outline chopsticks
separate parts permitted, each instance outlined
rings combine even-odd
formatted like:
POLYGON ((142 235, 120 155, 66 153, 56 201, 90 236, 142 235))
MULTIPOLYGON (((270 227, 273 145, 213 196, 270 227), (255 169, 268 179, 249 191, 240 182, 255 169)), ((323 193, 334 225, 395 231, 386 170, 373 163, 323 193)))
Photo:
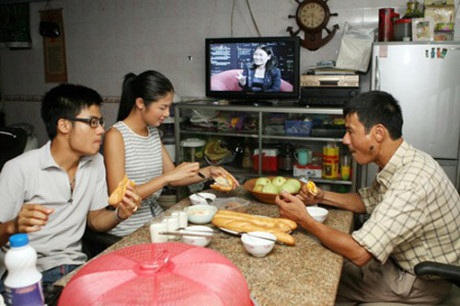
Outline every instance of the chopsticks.
POLYGON ((265 240, 271 241, 276 243, 277 244, 285 245, 284 244, 284 243, 280 241, 276 240, 278 239, 273 239, 256 235, 249 232, 237 232, 237 234, 241 236, 241 235, 246 234, 252 237, 265 240))
POLYGON ((246 234, 252 237, 259 238, 259 239, 268 240, 276 243, 277 244, 284 245, 286 244, 276 239, 273 239, 256 235, 257 234, 253 234, 250 232, 237 232, 233 231, 231 232, 227 232, 225 233, 232 234, 239 236, 243 236, 241 235, 246 234))
POLYGON ((164 235, 183 236, 201 237, 205 237, 207 238, 209 237, 213 237, 214 232, 209 232, 201 231, 201 234, 199 231, 177 232, 171 231, 167 231, 165 232, 161 232, 158 234, 164 235))
MULTIPOLYGON (((181 236, 203 237, 209 238, 210 237, 218 237, 220 236, 215 236, 215 232, 204 231, 198 230, 189 230, 187 231, 166 231, 158 233, 162 235, 181 236)), ((276 243, 282 245, 286 244, 282 242, 275 239, 259 236, 257 234, 253 234, 249 232, 233 232, 229 234, 233 234, 241 237, 244 233, 252 237, 265 240, 271 241, 276 243)))

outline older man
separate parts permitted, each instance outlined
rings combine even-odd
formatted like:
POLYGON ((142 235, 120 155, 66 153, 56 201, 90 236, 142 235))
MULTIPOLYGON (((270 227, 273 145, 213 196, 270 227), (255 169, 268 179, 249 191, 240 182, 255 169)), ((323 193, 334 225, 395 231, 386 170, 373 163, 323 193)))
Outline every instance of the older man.
POLYGON ((325 246, 346 258, 337 298, 337 302, 394 302, 436 304, 449 294, 451 285, 447 281, 427 279, 416 277, 414 273, 414 265, 427 260, 459 265, 460 253, 460 199, 459 194, 440 166, 431 156, 414 148, 402 138, 403 115, 398 103, 389 93, 374 91, 361 94, 350 101, 344 108, 346 131, 343 142, 349 149, 354 159, 360 164, 376 163, 380 170, 371 186, 360 190, 356 193, 341 194, 322 190, 315 196, 303 193, 298 197, 283 193, 276 201, 282 215, 291 219, 318 238, 325 246), (316 222, 306 211, 304 205, 320 203, 360 213, 367 213, 371 216, 361 227, 350 235, 333 229, 324 224, 316 222))

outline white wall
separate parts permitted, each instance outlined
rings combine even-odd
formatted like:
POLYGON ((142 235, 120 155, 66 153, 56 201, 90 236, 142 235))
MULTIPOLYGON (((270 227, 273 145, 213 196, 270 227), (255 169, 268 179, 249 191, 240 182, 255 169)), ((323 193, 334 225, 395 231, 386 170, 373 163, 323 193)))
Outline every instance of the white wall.
MULTIPOLYGON (((204 40, 208 37, 231 37, 252 36, 258 36, 245 0, 63 0, 50 2, 49 8, 63 8, 64 25, 69 83, 78 83, 97 89, 103 97, 111 98, 120 96, 122 77, 129 72, 139 73, 149 68, 160 71, 170 78, 181 97, 201 97, 205 96, 204 79, 204 40), (233 4, 235 4, 232 27, 231 22, 233 4)), ((45 84, 44 76, 42 39, 38 33, 39 11, 45 9, 46 2, 32 2, 30 6, 33 47, 29 50, 0 50, 0 64, 3 93, 9 100, 5 104, 7 124, 26 121, 33 124, 40 144, 44 143, 47 138, 39 114, 41 95, 57 84, 45 84)), ((340 31, 330 43, 316 51, 302 50, 301 58, 302 62, 301 72, 305 72, 308 67, 321 60, 335 60, 340 44, 341 32, 346 21, 356 27, 378 27, 378 8, 393 7, 402 14, 406 6, 406 0, 328 0, 331 13, 338 13, 338 17, 331 17, 329 28, 336 24, 340 25, 340 31)), ((295 20, 287 17, 294 14, 298 5, 295 0, 249 0, 257 24, 262 36, 286 36, 286 27, 291 26, 296 30, 295 20)), ((110 125, 114 122, 118 107, 118 103, 107 103, 102 110, 110 125)))

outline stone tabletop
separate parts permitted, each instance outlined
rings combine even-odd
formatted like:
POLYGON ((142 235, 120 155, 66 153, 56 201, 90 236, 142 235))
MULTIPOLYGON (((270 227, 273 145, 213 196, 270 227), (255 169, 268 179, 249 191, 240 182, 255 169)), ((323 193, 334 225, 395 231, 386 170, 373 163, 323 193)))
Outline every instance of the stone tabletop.
MULTIPOLYGON (((273 251, 264 258, 254 258, 246 252, 238 236, 232 235, 216 229, 216 235, 207 247, 223 254, 239 268, 246 278, 252 297, 260 306, 264 305, 334 305, 335 298, 343 262, 343 258, 322 246, 317 239, 302 228, 297 228, 292 234, 296 241, 296 246, 276 245, 273 251)), ((218 197, 240 196, 251 200, 247 213, 272 217, 279 217, 278 209, 276 205, 260 203, 241 188, 229 194, 216 193, 218 197)), ((353 213, 328 207, 329 214, 325 224, 342 232, 350 232, 353 221, 353 213)), ((104 251, 101 255, 120 248, 143 243, 150 243, 149 227, 146 225, 135 232, 121 240, 104 251)), ((175 211, 181 210, 190 205, 190 200, 187 198, 182 200, 164 213, 168 215, 175 211)), ((64 286, 70 279, 74 272, 58 281, 56 285, 64 286)))

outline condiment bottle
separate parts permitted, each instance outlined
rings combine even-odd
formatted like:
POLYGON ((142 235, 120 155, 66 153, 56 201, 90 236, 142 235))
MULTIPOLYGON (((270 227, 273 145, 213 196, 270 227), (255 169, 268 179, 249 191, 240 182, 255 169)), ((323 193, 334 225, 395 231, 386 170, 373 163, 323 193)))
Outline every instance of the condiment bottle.
POLYGON ((423 13, 418 9, 418 4, 417 0, 413 1, 408 1, 407 6, 407 8, 403 17, 403 19, 410 18, 419 18, 423 17, 423 13))
POLYGON ((251 155, 250 148, 249 147, 245 147, 244 149, 242 163, 242 168, 247 168, 245 169, 251 168, 253 167, 253 163, 251 155))
POLYGON ((6 291, 6 305, 19 306, 25 305, 32 306, 40 306, 44 305, 44 298, 41 281, 42 281, 42 274, 36 269, 37 254, 34 248, 29 244, 29 240, 27 234, 22 233, 13 235, 9 239, 10 247, 5 256, 5 265, 8 271, 4 283, 6 291))
POLYGON ((334 143, 328 143, 327 145, 323 147, 323 165, 322 174, 323 178, 332 179, 336 179, 339 175, 339 147, 334 143))

